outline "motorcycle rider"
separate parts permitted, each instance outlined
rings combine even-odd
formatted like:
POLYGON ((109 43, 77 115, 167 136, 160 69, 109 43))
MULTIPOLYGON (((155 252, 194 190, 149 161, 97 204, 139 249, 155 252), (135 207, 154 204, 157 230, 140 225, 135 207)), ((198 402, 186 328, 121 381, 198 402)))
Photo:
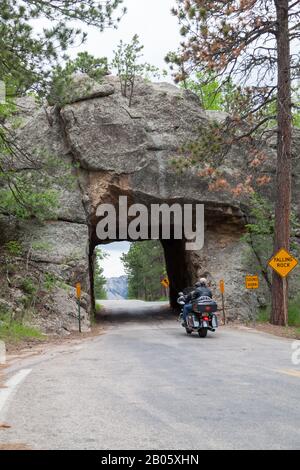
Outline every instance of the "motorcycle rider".
POLYGON ((205 296, 212 298, 212 294, 211 290, 207 287, 207 279, 205 278, 200 278, 199 282, 196 282, 195 286, 195 290, 186 296, 186 303, 183 308, 183 326, 186 326, 186 319, 188 315, 192 310, 192 301, 200 297, 205 296))

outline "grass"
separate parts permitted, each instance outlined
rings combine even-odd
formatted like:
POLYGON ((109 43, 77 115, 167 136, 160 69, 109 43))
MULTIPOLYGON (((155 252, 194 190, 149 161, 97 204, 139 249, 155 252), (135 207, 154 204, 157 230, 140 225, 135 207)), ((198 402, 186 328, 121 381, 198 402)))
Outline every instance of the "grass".
POLYGON ((100 313, 103 308, 103 305, 99 302, 101 301, 97 300, 95 302, 95 307, 96 313, 100 313))
POLYGON ((300 296, 298 296, 290 302, 289 307, 289 325, 291 326, 300 327, 300 296))
POLYGON ((36 339, 40 340, 45 339, 41 332, 37 329, 33 327, 29 326, 18 321, 11 320, 9 313, 3 314, 3 312, 0 316, 0 340, 7 342, 15 343, 30 339, 36 339))
MULTIPOLYGON (((297 327, 297 332, 300 333, 300 296, 298 296, 289 302, 288 315, 288 325, 293 327, 297 327)), ((257 318, 258 321, 262 323, 268 323, 270 318, 270 306, 268 306, 260 309, 257 318)))
POLYGON ((16 322, 12 322, 11 324, 7 323, 0 325, 0 339, 4 341, 17 342, 28 339, 43 339, 43 336, 40 331, 32 327, 27 326, 16 322))
POLYGON ((257 318, 257 322, 258 321, 262 323, 268 323, 270 318, 270 308, 268 307, 261 307, 258 312, 257 318))

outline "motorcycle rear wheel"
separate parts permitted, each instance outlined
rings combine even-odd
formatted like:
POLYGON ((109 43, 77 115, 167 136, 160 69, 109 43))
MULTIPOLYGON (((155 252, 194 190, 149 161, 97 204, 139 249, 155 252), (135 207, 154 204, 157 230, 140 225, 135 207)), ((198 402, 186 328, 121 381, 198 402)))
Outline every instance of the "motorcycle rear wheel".
POLYGON ((204 338, 207 336, 208 329, 206 328, 200 328, 198 331, 198 333, 199 337, 204 338))

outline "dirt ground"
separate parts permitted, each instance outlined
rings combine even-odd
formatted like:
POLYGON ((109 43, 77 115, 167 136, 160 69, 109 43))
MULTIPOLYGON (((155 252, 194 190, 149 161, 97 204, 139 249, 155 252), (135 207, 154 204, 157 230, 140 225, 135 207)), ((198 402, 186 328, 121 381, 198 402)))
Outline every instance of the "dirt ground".
POLYGON ((257 323, 253 328, 257 329, 257 330, 277 336, 294 339, 300 339, 300 328, 290 327, 279 326, 273 325, 269 323, 257 323))
POLYGON ((30 450, 30 449, 26 444, 18 443, 8 443, 6 444, 0 444, 0 450, 30 450))
POLYGON ((30 352, 31 350, 42 349, 46 346, 52 344, 62 344, 67 343, 73 341, 79 341, 86 338, 97 336, 103 334, 104 330, 99 324, 92 325, 92 327, 90 332, 85 333, 73 332, 66 336, 52 335, 46 336, 42 339, 31 338, 22 340, 17 342, 6 342, 7 353, 9 356, 13 355, 17 355, 30 352))

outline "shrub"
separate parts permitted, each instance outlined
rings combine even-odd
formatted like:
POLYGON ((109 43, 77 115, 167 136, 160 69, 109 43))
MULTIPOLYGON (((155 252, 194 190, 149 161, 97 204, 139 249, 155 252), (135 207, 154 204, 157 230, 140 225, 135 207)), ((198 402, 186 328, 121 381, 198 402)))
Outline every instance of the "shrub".
POLYGON ((50 273, 46 273, 44 279, 44 288, 49 291, 53 290, 53 289, 56 285, 58 281, 55 275, 54 275, 50 273))
POLYGON ((20 256, 22 253, 22 246, 18 241, 12 240, 5 244, 5 248, 8 253, 13 256, 20 256))
POLYGON ((36 294, 38 289, 34 282, 31 278, 25 278, 22 282, 21 287, 24 292, 31 295, 36 294))

